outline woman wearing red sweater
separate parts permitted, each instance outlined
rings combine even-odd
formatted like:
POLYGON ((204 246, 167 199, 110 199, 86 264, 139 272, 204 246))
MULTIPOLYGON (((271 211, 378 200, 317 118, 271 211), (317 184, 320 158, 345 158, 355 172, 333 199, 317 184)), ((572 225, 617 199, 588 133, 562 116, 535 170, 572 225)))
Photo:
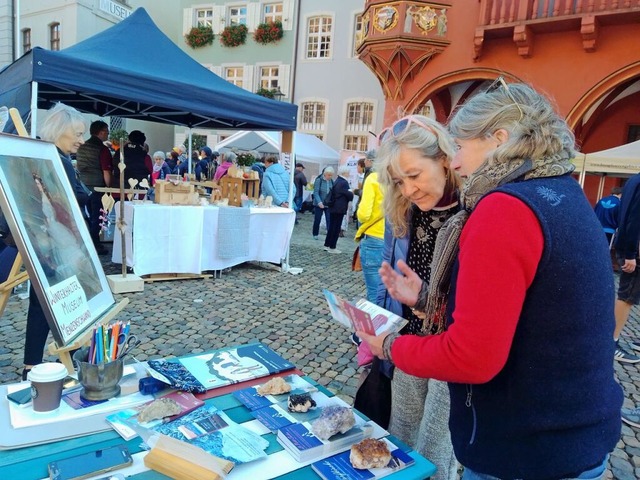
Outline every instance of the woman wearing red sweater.
POLYGON ((405 263, 399 274, 383 263, 380 276, 392 296, 435 319, 444 316, 448 329, 436 336, 391 335, 375 337, 358 332, 378 356, 392 360, 396 367, 412 375, 448 381, 451 399, 449 424, 456 458, 465 466, 464 480, 489 479, 551 480, 556 479, 599 479, 604 475, 608 454, 619 440, 622 393, 613 373, 614 288, 606 244, 600 225, 577 182, 571 176, 575 137, 544 96, 522 83, 507 85, 501 77, 484 93, 478 94, 457 110, 448 126, 459 148, 451 166, 466 180, 461 195, 462 211, 445 223, 438 235, 428 288, 405 263))

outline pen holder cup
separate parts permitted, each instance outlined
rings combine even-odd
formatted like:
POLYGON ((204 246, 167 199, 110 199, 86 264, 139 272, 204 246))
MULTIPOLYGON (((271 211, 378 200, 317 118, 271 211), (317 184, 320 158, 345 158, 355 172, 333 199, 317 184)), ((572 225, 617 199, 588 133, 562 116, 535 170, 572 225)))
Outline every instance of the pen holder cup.
POLYGON ((80 394, 85 399, 94 401, 105 400, 112 398, 120 394, 121 389, 118 384, 123 375, 123 359, 117 359, 113 361, 105 363, 93 364, 87 362, 89 349, 85 347, 74 353, 73 358, 75 366, 78 372, 78 379, 83 388, 80 394))

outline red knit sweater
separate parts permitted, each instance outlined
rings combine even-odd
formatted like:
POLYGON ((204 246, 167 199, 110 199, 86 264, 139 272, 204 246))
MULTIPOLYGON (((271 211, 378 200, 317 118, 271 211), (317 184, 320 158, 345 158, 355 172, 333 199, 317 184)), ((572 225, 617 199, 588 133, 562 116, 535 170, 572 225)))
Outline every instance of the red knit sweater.
POLYGON ((527 289, 531 285, 543 252, 544 243, 542 229, 534 213, 519 199, 503 193, 494 193, 483 199, 478 205, 464 227, 460 238, 459 267, 453 324, 442 335, 422 337, 410 335, 401 336, 392 344, 392 359, 396 366, 405 372, 415 376, 459 383, 485 383, 499 373, 506 363, 527 289))

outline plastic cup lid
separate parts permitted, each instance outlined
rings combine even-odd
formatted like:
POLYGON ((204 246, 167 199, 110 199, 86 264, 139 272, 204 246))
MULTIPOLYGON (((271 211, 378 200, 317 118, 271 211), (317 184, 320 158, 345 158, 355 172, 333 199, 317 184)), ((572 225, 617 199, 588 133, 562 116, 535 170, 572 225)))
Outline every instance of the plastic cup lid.
POLYGON ((49 362, 40 364, 34 366, 28 374, 28 380, 41 383, 46 382, 52 382, 64 379, 69 374, 64 364, 49 362))

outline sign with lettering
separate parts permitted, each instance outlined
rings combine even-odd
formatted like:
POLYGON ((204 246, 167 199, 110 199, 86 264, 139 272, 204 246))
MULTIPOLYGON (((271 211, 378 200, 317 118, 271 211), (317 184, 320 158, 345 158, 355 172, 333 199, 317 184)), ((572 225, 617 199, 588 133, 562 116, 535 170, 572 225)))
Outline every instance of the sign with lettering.
POLYGON ((84 330, 85 327, 92 324, 93 318, 87 300, 85 293, 76 276, 75 275, 49 288, 49 296, 51 307, 57 320, 62 335, 65 341, 76 336, 78 332, 84 330))
POLYGON ((100 0, 99 6, 100 10, 120 19, 124 19, 131 15, 132 11, 131 9, 120 3, 110 0, 100 0))

